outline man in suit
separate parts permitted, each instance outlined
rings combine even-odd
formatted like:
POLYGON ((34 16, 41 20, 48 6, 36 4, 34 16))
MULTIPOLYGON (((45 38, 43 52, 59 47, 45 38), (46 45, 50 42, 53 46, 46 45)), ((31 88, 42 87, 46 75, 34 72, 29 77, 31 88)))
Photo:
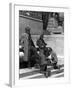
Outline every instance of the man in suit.
POLYGON ((25 29, 28 36, 28 51, 27 49, 28 53, 28 67, 33 67, 37 62, 39 58, 39 55, 37 54, 37 50, 32 39, 30 31, 31 29, 28 27, 25 28, 25 29))
POLYGON ((49 16, 49 12, 42 12, 42 16, 43 26, 43 30, 46 30, 47 28, 49 16))

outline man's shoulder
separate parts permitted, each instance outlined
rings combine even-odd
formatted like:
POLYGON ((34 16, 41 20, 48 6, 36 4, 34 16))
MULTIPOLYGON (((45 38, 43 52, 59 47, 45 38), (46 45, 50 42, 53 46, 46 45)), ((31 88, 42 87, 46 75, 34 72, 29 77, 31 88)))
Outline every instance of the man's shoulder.
POLYGON ((27 33, 23 33, 22 35, 29 35, 27 33))
POLYGON ((27 33, 23 33, 22 36, 24 37, 28 37, 28 34, 27 33))

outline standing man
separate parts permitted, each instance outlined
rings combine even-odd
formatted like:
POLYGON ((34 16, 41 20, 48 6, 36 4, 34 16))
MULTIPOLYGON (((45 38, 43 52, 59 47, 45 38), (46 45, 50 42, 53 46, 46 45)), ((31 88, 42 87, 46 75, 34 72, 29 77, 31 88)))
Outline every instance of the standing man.
POLYGON ((35 63, 36 65, 36 60, 38 57, 37 51, 31 36, 30 31, 31 29, 28 27, 26 27, 25 30, 28 36, 27 41, 28 42, 26 47, 28 48, 26 48, 27 56, 26 54, 28 62, 28 67, 33 67, 34 65, 35 63))
POLYGON ((22 46, 24 49, 24 61, 26 61, 27 63, 28 59, 28 36, 27 31, 28 33, 28 27, 25 28, 25 33, 22 34, 21 38, 21 42, 22 46))
POLYGON ((49 12, 42 12, 42 16, 43 26, 43 30, 46 30, 47 28, 49 16, 49 12))

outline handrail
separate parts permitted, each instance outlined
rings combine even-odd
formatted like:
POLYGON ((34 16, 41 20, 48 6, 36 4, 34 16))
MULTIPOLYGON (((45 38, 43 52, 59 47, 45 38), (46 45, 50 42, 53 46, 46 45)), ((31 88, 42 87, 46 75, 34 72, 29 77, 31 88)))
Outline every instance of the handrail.
POLYGON ((42 23, 42 20, 31 17, 30 17, 23 15, 19 15, 19 17, 21 17, 29 19, 40 22, 42 23))

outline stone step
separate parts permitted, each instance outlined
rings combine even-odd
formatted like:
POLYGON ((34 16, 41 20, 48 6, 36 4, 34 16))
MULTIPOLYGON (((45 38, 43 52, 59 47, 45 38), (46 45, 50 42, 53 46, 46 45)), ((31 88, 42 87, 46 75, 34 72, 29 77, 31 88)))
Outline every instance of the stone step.
POLYGON ((52 18, 50 18, 48 24, 47 28, 51 28, 58 27, 58 24, 56 19, 52 18))

